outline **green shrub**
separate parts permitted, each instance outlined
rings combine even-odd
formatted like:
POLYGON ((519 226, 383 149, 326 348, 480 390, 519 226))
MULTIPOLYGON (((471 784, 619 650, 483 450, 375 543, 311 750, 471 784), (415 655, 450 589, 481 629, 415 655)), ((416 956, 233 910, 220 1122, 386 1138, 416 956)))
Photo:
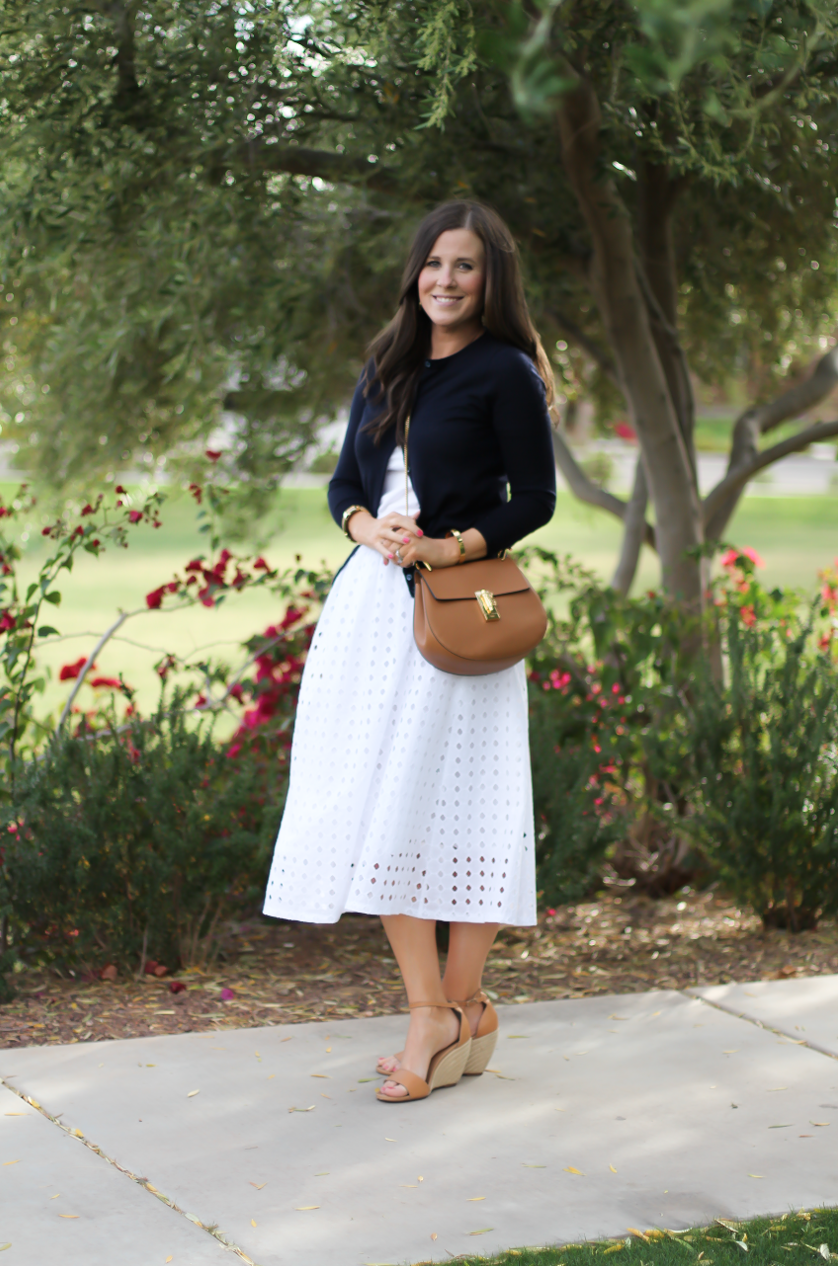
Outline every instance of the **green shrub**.
POLYGON ((172 966, 200 961, 211 951, 217 922, 238 903, 252 903, 261 895, 284 796, 284 775, 278 761, 270 781, 253 762, 232 759, 215 739, 211 720, 195 724, 180 699, 175 697, 146 722, 136 716, 107 735, 59 735, 42 757, 19 771, 14 817, 5 826, 6 853, 2 876, 16 949, 67 966, 111 963, 136 971, 143 955, 172 966))
POLYGON ((692 735, 693 815, 690 824, 730 892, 753 908, 767 924, 795 931, 815 926, 819 917, 838 913, 838 675, 826 649, 813 650, 810 624, 793 631, 788 620, 772 621, 756 614, 752 625, 731 617, 727 630, 729 684, 719 686, 706 675, 693 692, 687 714, 692 735))

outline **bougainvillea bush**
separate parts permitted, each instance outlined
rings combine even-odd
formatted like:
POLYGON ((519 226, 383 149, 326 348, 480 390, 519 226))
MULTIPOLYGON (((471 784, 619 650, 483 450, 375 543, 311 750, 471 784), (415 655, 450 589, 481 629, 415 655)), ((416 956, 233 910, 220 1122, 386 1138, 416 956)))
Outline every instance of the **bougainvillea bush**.
MULTIPOLYGON (((38 715, 35 704, 45 681, 38 668, 38 647, 62 637, 43 617, 44 603, 53 611, 60 606, 62 574, 71 572, 77 549, 127 548, 134 524, 159 522, 160 496, 134 508, 125 489, 85 504, 77 522, 62 518, 44 529, 50 546, 36 581, 24 587, 17 581, 20 550, 13 533, 17 517, 32 510, 24 489, 10 505, 0 506, 0 614, 0 727, 3 779, 0 806, 0 954, 34 957, 70 970, 140 969, 144 960, 175 965, 203 960, 213 952, 217 923, 241 904, 253 906, 261 891, 286 792, 289 749, 299 683, 319 608, 332 579, 328 571, 274 570, 262 556, 251 560, 220 547, 215 516, 207 524, 211 554, 189 560, 182 571, 140 598, 135 612, 121 613, 86 655, 64 665, 59 674, 69 693, 58 717, 38 715), (245 589, 267 588, 277 601, 279 620, 243 645, 237 664, 208 660, 184 663, 167 653, 156 663, 161 695, 151 715, 142 715, 125 678, 99 675, 95 658, 131 615, 193 605, 212 608, 245 589)), ((190 488, 199 503, 215 489, 190 488)))
POLYGON ((530 664, 531 731, 540 892, 548 905, 571 900, 609 876, 614 881, 642 885, 653 895, 673 890, 689 880, 718 876, 766 921, 796 930, 838 911, 838 672, 835 661, 838 600, 838 570, 824 571, 820 596, 814 607, 792 591, 765 590, 756 577, 761 561, 753 549, 725 548, 704 626, 655 591, 628 599, 600 586, 571 563, 539 550, 529 552, 528 562, 541 577, 544 596, 564 594, 566 611, 551 615, 549 632, 530 664))

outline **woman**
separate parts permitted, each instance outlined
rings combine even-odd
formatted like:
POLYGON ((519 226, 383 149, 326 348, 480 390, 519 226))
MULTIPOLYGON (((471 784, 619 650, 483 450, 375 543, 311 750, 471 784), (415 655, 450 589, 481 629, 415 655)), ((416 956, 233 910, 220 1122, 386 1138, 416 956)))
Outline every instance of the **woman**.
POLYGON ((550 428, 551 371, 527 311, 514 242, 502 219, 481 203, 455 202, 439 206, 421 222, 408 256, 396 316, 374 342, 353 398, 345 442, 329 491, 330 512, 358 547, 337 576, 315 632, 301 687, 291 761, 290 787, 267 890, 265 913, 284 919, 334 923, 344 910, 380 915, 405 983, 411 1013, 404 1052, 378 1062, 387 1079, 376 1094, 386 1102, 414 1099, 486 1067, 497 1036, 497 1015, 480 987, 484 962, 500 925, 535 923, 534 840, 524 664, 488 676, 464 677, 440 672, 421 657, 412 638, 412 568, 420 561, 438 569, 501 553, 553 516, 555 473, 550 428), (434 935, 437 918, 450 922, 449 952, 442 980, 434 935))

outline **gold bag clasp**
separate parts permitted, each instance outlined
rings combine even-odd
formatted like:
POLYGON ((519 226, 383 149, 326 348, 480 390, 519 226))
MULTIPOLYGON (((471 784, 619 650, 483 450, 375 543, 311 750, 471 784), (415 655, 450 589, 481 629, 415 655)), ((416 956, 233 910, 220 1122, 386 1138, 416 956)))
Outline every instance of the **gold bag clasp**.
POLYGON ((501 619, 500 614, 498 611, 494 595, 491 591, 484 589, 475 592, 475 596, 477 600, 480 611, 485 621, 496 621, 501 619))

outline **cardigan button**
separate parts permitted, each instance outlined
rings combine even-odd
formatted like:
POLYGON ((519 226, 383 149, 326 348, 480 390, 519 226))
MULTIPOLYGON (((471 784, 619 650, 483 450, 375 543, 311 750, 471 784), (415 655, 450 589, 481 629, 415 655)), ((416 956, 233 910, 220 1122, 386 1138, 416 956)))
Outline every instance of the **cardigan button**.
POLYGON ((429 359, 425 360, 425 368, 429 368, 431 364, 431 362, 429 359))

